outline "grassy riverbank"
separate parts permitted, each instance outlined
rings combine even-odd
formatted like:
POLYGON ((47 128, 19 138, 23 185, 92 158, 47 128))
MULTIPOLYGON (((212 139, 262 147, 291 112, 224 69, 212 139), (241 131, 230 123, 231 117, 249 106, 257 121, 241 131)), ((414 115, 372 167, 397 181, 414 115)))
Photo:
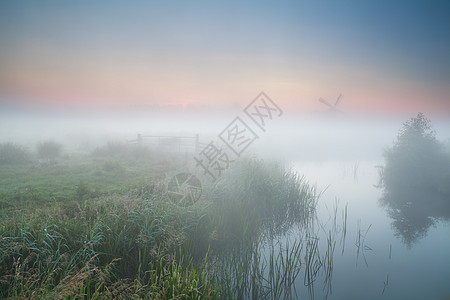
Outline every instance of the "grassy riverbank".
MULTIPOLYGON (((1 224, 0 297, 34 298, 97 299, 126 298, 170 299, 176 296, 183 299, 200 298, 233 298, 251 294, 236 277, 248 273, 248 267, 260 253, 256 252, 264 236, 281 234, 294 224, 308 223, 314 212, 317 197, 315 190, 300 177, 278 164, 252 159, 241 159, 214 184, 202 179, 204 193, 194 205, 183 207, 173 205, 167 194, 167 181, 163 172, 178 169, 184 160, 153 160, 145 154, 139 162, 124 149, 113 155, 106 155, 108 148, 103 148, 102 159, 94 155, 63 156, 52 162, 43 164, 32 160, 23 163, 3 165, 0 172, 1 224), (226 266, 225 258, 231 255, 242 263, 239 270, 217 268, 219 264, 226 266)), ((272 279, 268 281, 254 272, 245 278, 258 279, 266 297, 280 293, 282 274, 298 273, 295 261, 300 252, 300 244, 296 243, 286 252, 289 256, 272 256, 272 279), (292 264, 282 272, 273 273, 288 261, 292 264)), ((247 285, 255 290, 259 286, 255 283, 247 285)))

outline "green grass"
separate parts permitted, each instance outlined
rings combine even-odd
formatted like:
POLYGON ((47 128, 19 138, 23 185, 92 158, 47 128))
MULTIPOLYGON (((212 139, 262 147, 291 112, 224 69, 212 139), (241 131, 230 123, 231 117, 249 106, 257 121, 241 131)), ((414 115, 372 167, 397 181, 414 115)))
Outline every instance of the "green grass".
POLYGON ((155 163, 149 162, 138 164, 132 164, 126 161, 107 159, 94 159, 90 157, 77 156, 60 160, 57 164, 49 166, 35 162, 14 166, 9 165, 0 167, 0 207, 20 205, 29 201, 31 205, 59 201, 70 201, 81 198, 94 198, 101 195, 126 192, 131 188, 141 186, 144 182, 159 176, 164 176, 165 169, 155 163), (85 190, 80 194, 81 185, 85 190))
POLYGON ((137 197, 111 196, 82 202, 77 205, 73 214, 65 210, 65 206, 58 206, 35 209, 31 212, 20 211, 10 211, 1 222, 1 274, 6 274, 1 279, 1 297, 63 297, 84 294, 98 295, 107 299, 111 290, 127 298, 132 291, 140 298, 144 298, 148 295, 159 295, 164 299, 171 299, 173 293, 189 295, 215 293, 210 282, 201 283, 206 275, 198 263, 195 268, 190 261, 186 262, 189 253, 178 254, 185 239, 186 226, 183 214, 175 208, 169 209, 170 203, 158 195, 158 187, 154 187, 154 198, 146 199, 137 197), (117 285, 128 287, 123 291, 117 285))
MULTIPOLYGON (((296 241, 289 245, 268 247, 267 241, 285 233, 294 225, 307 227, 313 217, 317 198, 315 189, 306 183, 303 178, 279 165, 254 159, 245 159, 235 162, 215 185, 203 179, 204 193, 199 202, 187 207, 176 206, 170 200, 166 190, 167 180, 162 174, 170 168, 178 168, 176 164, 161 166, 161 161, 134 163, 126 157, 129 150, 111 145, 102 150, 104 155, 111 151, 115 157, 76 156, 60 158, 55 165, 39 165, 34 162, 24 165, 9 166, 0 170, 0 195, 2 203, 0 227, 0 298, 91 299, 131 298, 136 299, 203 299, 252 297, 256 299, 267 298, 290 297, 293 285, 300 272, 299 257, 309 254, 303 250, 305 241, 296 241), (270 256, 262 256, 265 250, 270 256)), ((325 259, 315 254, 310 258, 311 262, 325 259)))

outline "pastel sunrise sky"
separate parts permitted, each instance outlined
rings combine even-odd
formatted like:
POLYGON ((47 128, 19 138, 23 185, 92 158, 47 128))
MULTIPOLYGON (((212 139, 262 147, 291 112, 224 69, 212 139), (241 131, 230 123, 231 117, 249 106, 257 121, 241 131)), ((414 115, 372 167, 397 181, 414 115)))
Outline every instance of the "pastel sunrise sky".
POLYGON ((333 103, 340 92, 344 96, 339 108, 344 111, 378 113, 427 113, 450 116, 450 1, 170 1, 1 1, 0 6, 0 103, 10 104, 91 107, 120 107, 138 105, 155 105, 188 104, 218 106, 249 103, 260 91, 264 91, 286 110, 313 111, 327 108, 317 101, 321 96, 333 103))

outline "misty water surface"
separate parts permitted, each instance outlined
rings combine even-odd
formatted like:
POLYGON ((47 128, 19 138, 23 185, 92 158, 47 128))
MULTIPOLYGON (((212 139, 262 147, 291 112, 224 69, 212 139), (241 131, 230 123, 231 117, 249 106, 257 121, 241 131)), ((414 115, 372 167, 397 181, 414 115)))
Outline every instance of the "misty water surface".
MULTIPOLYGON (((378 170, 375 166, 380 165, 379 161, 353 162, 299 162, 294 164, 295 168, 325 191, 320 199, 318 207, 318 221, 330 228, 333 221, 333 208, 338 206, 338 226, 342 226, 342 212, 348 204, 347 234, 342 255, 342 242, 337 238, 334 264, 331 299, 447 299, 450 294, 448 283, 450 276, 450 264, 448 256, 450 252, 450 225, 448 221, 437 221, 427 230, 425 235, 409 244, 405 242, 405 237, 392 225, 393 221, 386 213, 385 209, 380 206, 379 200, 382 196, 383 190, 374 186, 378 183, 378 170), (365 238, 358 255, 357 239, 360 231, 365 238)), ((317 296, 322 294, 323 283, 319 279, 316 284, 317 296)), ((415 226, 414 221, 409 226, 415 226)))

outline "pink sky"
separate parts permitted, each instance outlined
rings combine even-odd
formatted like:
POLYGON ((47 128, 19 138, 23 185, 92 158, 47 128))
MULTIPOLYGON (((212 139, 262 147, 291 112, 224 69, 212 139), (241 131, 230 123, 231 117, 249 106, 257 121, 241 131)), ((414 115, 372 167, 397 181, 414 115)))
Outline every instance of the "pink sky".
POLYGON ((145 105, 195 104, 212 106, 245 105, 260 92, 264 91, 286 109, 302 111, 319 111, 327 108, 316 100, 322 97, 332 103, 341 92, 344 96, 339 106, 342 111, 384 114, 400 113, 413 114, 419 111, 430 114, 450 116, 449 39, 445 26, 450 25, 447 17, 437 8, 430 9, 428 20, 421 15, 423 10, 429 8, 418 5, 390 7, 390 12, 382 5, 370 7, 361 4, 344 7, 338 15, 334 5, 299 5, 291 3, 285 7, 276 7, 268 3, 257 5, 233 3, 227 5, 213 4, 202 6, 202 11, 190 6, 182 9, 177 6, 148 4, 140 8, 124 7, 117 3, 105 4, 91 7, 75 4, 42 5, 0 4, 4 8, 0 18, 0 37, 4 42, 0 56, 0 103, 15 102, 61 106, 98 107, 145 105), (377 10, 385 12, 383 22, 376 16, 377 10))

